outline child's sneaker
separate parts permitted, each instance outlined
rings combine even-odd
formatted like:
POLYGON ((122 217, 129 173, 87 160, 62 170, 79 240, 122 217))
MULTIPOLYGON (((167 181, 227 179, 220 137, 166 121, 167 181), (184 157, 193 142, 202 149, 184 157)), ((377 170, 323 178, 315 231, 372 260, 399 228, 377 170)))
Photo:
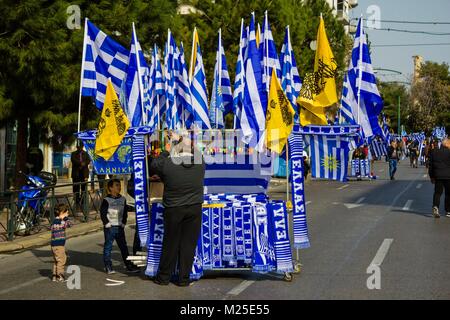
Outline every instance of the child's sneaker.
POLYGON ((111 267, 107 267, 106 269, 106 273, 109 274, 115 274, 116 273, 111 267))
POLYGON ((57 276, 57 280, 55 281, 60 282, 64 282, 68 281, 66 280, 64 275, 61 274, 57 276))
POLYGON ((57 276, 55 275, 52 276, 52 281, 55 282, 57 281, 57 276))
POLYGON ((450 212, 447 212, 446 215, 446 217, 450 218, 450 212))
POLYGON ((439 208, 437 207, 433 207, 432 212, 432 213, 435 218, 439 218, 440 216, 439 212, 439 208))

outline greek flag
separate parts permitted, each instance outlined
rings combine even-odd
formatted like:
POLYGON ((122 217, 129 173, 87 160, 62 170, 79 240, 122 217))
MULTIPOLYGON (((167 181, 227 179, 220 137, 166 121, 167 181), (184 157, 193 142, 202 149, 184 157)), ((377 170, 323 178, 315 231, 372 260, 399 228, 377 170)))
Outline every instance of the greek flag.
POLYGON ((171 130, 180 129, 180 121, 178 116, 176 100, 175 93, 175 83, 176 79, 175 70, 175 61, 174 57, 177 50, 175 41, 169 29, 167 43, 165 48, 164 71, 165 82, 166 104, 166 124, 168 129, 171 130))
POLYGON ((305 144, 310 146, 311 172, 313 178, 318 178, 342 181, 347 181, 347 169, 348 163, 349 143, 347 138, 339 136, 321 135, 305 135, 305 144))
POLYGON ((193 37, 193 48, 191 58, 191 80, 190 87, 192 99, 192 106, 194 117, 194 121, 196 125, 201 126, 202 129, 211 129, 211 127, 208 115, 208 98, 207 93, 206 78, 200 45, 196 28, 195 27, 193 37))
POLYGON ((161 65, 158 54, 158 49, 156 45, 154 45, 150 70, 149 87, 150 102, 150 106, 147 111, 149 122, 148 120, 148 125, 154 130, 155 130, 161 127, 160 122, 161 118, 165 111, 165 93, 164 82, 161 65))
POLYGON ((182 119, 184 128, 190 128, 191 125, 194 119, 193 112, 191 96, 190 87, 187 68, 185 62, 183 42, 181 43, 176 56, 176 64, 175 62, 177 72, 176 85, 176 92, 178 107, 178 112, 182 119))
POLYGON ((245 77, 244 64, 244 55, 246 50, 247 44, 247 31, 244 27, 244 21, 242 18, 241 23, 241 31, 239 49, 237 61, 236 63, 234 88, 233 97, 234 128, 235 129, 240 129, 240 121, 241 115, 244 96, 245 77))
POLYGON ((387 155, 387 148, 385 142, 379 139, 375 138, 371 140, 370 145, 370 151, 373 157, 378 159, 382 157, 383 156, 387 155))
POLYGON ((435 127, 432 132, 432 136, 437 139, 439 140, 443 140, 447 135, 446 132, 446 128, 442 126, 443 127, 435 127))
POLYGON ((229 75, 227 68, 226 59, 221 39, 221 30, 219 30, 219 37, 214 74, 214 79, 213 88, 211 96, 210 119, 213 128, 224 128, 224 122, 223 115, 232 110, 231 109, 233 100, 231 93, 231 85, 229 75))
POLYGON ((266 88, 262 81, 262 68, 260 59, 260 55, 257 48, 255 30, 254 14, 252 14, 250 23, 247 53, 248 55, 245 61, 245 76, 244 103, 241 118, 241 126, 243 134, 243 141, 252 147, 264 145, 264 138, 261 134, 265 129, 266 114, 268 98, 266 88))
POLYGON ((82 62, 82 67, 83 71, 81 77, 81 95, 94 97, 98 109, 102 109, 104 103, 108 78, 111 78, 112 83, 116 93, 120 93, 123 80, 125 77, 128 65, 130 52, 100 30, 92 23, 87 18, 85 24, 84 47, 84 54, 82 62))
POLYGON ((341 116, 346 124, 357 124, 361 125, 363 138, 367 138, 376 135, 382 135, 382 131, 378 122, 378 117, 383 107, 383 102, 376 85, 376 79, 373 71, 368 47, 366 43, 366 38, 363 31, 362 22, 360 18, 358 25, 348 71, 344 83, 341 104, 341 116))
POLYGON ((268 94, 270 87, 270 82, 272 73, 272 69, 275 68, 277 77, 279 79, 281 79, 281 70, 280 61, 277 54, 276 45, 274 41, 268 18, 268 14, 266 10, 265 15, 265 19, 263 25, 263 32, 262 36, 263 42, 260 48, 262 54, 263 68, 263 80, 262 80, 265 85, 266 91, 268 94))
POLYGON ((388 145, 390 144, 391 138, 390 134, 389 127, 386 121, 386 117, 384 113, 382 116, 383 122, 382 136, 384 141, 385 141, 385 144, 388 145))
MULTIPOLYGON (((293 49, 291 43, 289 27, 288 25, 285 30, 285 36, 283 45, 281 50, 280 57, 281 71, 282 69, 281 83, 282 87, 285 92, 287 97, 290 101, 295 110, 296 106, 296 101, 300 91, 302 83, 298 70, 295 58, 293 49)), ((298 118, 298 110, 296 115, 298 118)))
POLYGON ((131 47, 129 58, 129 64, 127 69, 126 82, 127 106, 126 113, 132 127, 137 127, 146 123, 143 113, 143 111, 149 107, 149 99, 144 99, 144 87, 148 89, 148 81, 149 69, 143 54, 140 44, 137 39, 134 23, 133 24, 131 47), (144 109, 144 103, 148 103, 147 104, 144 109))

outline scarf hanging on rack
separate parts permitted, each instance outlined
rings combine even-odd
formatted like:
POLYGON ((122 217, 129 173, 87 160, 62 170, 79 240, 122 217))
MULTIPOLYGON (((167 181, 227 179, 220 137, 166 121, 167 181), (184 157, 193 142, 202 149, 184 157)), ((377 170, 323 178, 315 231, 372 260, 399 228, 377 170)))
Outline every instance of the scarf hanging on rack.
POLYGON ((221 238, 222 234, 221 230, 222 224, 221 222, 223 213, 223 208, 211 208, 211 225, 212 231, 211 229, 212 239, 212 268, 223 268, 222 259, 222 243, 221 238))
POLYGON ((134 179, 135 199, 136 219, 136 223, 141 246, 146 246, 149 233, 149 224, 148 199, 145 158, 145 148, 144 135, 138 135, 133 137, 132 142, 132 153, 133 159, 134 179))
POLYGON ((147 267, 145 273, 148 276, 153 277, 157 275, 159 265, 160 257, 162 252, 162 248, 164 232, 164 225, 163 214, 164 208, 161 203, 153 203, 152 205, 151 214, 150 233, 148 241, 148 248, 147 267))
POLYGON ((233 209, 234 208, 230 207, 223 208, 222 227, 223 255, 222 257, 224 261, 233 261, 235 256, 234 251, 233 227, 233 209))
POLYGON ((273 229, 273 240, 275 252, 276 262, 276 271, 282 273, 289 272, 293 272, 293 264, 291 246, 289 236, 289 232, 287 212, 285 204, 282 202, 274 202, 267 205, 268 207, 268 214, 272 217, 273 229))
POLYGON ((290 179, 291 183, 291 189, 293 208, 293 225, 294 247, 300 249, 305 248, 309 248, 310 246, 307 223, 304 190, 304 175, 303 152, 303 143, 301 134, 296 132, 292 132, 288 139, 290 156, 292 166, 290 179))
POLYGON ((212 256, 211 229, 211 220, 212 208, 202 208, 202 231, 201 236, 202 242, 201 244, 203 260, 203 269, 206 270, 212 269, 212 256))
POLYGON ((270 267, 269 254, 270 256, 268 223, 267 210, 265 205, 255 205, 253 209, 253 255, 252 268, 253 272, 266 273, 270 271, 270 267))

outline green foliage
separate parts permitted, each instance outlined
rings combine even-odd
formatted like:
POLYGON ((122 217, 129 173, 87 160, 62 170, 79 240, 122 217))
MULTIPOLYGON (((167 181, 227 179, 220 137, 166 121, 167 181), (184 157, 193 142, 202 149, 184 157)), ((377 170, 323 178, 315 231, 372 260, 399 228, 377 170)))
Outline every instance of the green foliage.
MULTIPOLYGON (((384 104, 383 112, 386 114, 387 121, 389 125, 394 132, 398 132, 398 109, 399 97, 400 99, 400 114, 401 124, 404 124, 407 116, 408 116, 408 110, 409 94, 406 88, 403 84, 398 83, 380 82, 378 84, 378 88, 382 97, 384 104)), ((407 130, 410 128, 406 128, 407 130)))

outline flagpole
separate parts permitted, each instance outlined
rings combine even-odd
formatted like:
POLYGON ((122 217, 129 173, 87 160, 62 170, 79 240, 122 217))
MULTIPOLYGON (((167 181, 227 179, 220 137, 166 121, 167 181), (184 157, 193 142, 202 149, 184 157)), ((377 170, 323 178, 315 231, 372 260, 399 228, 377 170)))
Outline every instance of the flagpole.
MULTIPOLYGON (((217 57, 217 61, 218 83, 216 84, 217 88, 219 88, 221 84, 221 67, 222 69, 221 60, 221 28, 219 28, 219 41, 218 45, 219 45, 217 57)), ((216 113, 215 111, 216 123, 216 129, 218 129, 218 115, 217 98, 218 92, 215 93, 216 97, 215 105, 216 113)))
MULTIPOLYGON (((242 37, 244 25, 244 20, 245 19, 241 18, 240 40, 238 56, 238 58, 241 54, 242 37)), ((234 114, 234 121, 233 128, 236 129, 237 121, 237 116, 238 115, 234 114)), ((244 60, 242 56, 241 63, 242 61, 242 66, 240 67, 244 68, 244 60)), ((235 111, 237 111, 236 109, 235 111)))
POLYGON ((80 84, 79 99, 78 118, 77 132, 80 132, 81 109, 81 105, 82 89, 83 85, 84 67, 84 62, 86 51, 86 45, 87 31, 88 27, 87 26, 88 18, 85 18, 84 38, 83 39, 83 47, 81 65, 80 84))
MULTIPOLYGON (((195 35, 197 34, 196 27, 194 27, 193 38, 192 42, 191 55, 189 70, 189 84, 191 84, 194 76, 195 68, 194 63, 197 61, 194 61, 194 55, 196 51, 195 40, 195 35)), ((193 109, 194 122, 194 126, 195 128, 196 117, 195 112, 195 108, 191 108, 193 109)))
POLYGON ((362 38, 363 22, 363 18, 361 14, 360 30, 359 39, 360 37, 359 44, 359 52, 358 69, 359 67, 358 74, 358 94, 357 92, 358 98, 358 124, 360 124, 360 96, 361 92, 362 76, 362 38))
POLYGON ((137 35, 136 36, 135 26, 134 21, 132 24, 135 47, 137 66, 138 81, 140 93, 141 106, 142 116, 142 123, 147 126, 147 119, 144 107, 144 103, 143 88, 142 79, 140 71, 141 66, 140 65, 140 59, 138 46, 137 35))

